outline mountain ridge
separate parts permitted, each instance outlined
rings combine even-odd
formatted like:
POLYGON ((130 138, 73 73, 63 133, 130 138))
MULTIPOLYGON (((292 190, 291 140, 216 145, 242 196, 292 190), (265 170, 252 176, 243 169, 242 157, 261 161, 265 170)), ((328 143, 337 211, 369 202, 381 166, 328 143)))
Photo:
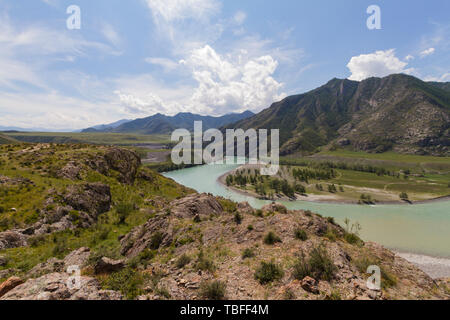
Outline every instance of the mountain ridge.
POLYGON ((402 74, 395 74, 382 78, 369 78, 360 82, 351 80, 334 78, 324 85, 306 93, 290 96, 274 104, 253 117, 245 119, 223 128, 262 129, 280 129, 280 150, 283 155, 298 153, 313 153, 323 148, 348 147, 360 151, 381 152, 392 150, 403 153, 446 155, 450 154, 450 85, 446 83, 425 82, 414 77, 402 74))

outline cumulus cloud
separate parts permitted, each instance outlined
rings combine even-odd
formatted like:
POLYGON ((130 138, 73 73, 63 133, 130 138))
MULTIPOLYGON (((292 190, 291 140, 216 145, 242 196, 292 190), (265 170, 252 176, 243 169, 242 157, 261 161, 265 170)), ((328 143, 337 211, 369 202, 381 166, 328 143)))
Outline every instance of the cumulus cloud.
POLYGON ((198 82, 198 87, 196 88, 192 98, 191 104, 201 106, 207 112, 215 114, 221 114, 232 111, 239 111, 248 110, 258 111, 285 96, 284 94, 279 92, 283 85, 274 79, 273 75, 278 66, 278 62, 268 55, 255 58, 250 58, 240 55, 234 59, 236 60, 226 58, 218 54, 214 49, 207 45, 207 46, 193 51, 190 57, 184 63, 192 69, 194 79, 198 82))
POLYGON ((423 58, 427 56, 431 55, 435 52, 435 48, 430 48, 428 49, 427 49, 421 52, 420 55, 423 58))
POLYGON ((414 69, 405 69, 408 63, 401 60, 395 56, 395 49, 392 49, 384 51, 379 51, 369 54, 363 54, 358 56, 352 57, 347 66, 351 73, 350 80, 360 81, 370 77, 382 77, 396 73, 411 73, 414 69))

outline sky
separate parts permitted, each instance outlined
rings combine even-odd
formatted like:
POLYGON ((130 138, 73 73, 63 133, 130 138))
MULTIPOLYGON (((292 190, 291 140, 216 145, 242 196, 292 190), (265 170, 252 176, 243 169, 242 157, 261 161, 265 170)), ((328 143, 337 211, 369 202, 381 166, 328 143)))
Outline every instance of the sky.
POLYGON ((333 78, 346 78, 359 81, 372 76, 382 77, 394 73, 407 73, 427 81, 450 81, 450 1, 388 0, 317 0, 313 1, 285 0, 270 1, 252 0, 239 1, 235 0, 38 0, 30 1, 0 0, 0 127, 45 128, 52 130, 73 130, 124 119, 140 118, 159 113, 170 115, 186 112, 215 116, 248 110, 258 112, 289 95, 304 93, 326 83, 333 78), (366 10, 374 4, 380 9, 380 29, 368 28, 367 21, 375 12, 366 10), (74 5, 79 8, 79 15, 68 8, 74 5))

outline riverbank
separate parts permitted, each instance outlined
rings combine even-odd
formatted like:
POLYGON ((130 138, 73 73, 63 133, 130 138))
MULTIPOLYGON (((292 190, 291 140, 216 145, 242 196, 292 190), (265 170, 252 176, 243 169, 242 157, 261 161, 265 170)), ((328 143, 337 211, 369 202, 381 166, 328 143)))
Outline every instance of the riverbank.
POLYGON ((450 259, 445 258, 433 257, 425 255, 421 255, 412 253, 398 252, 394 251, 398 256, 404 259, 413 264, 430 276, 431 278, 436 279, 450 278, 450 259))
MULTIPOLYGON (((254 168, 247 165, 243 165, 222 175, 216 180, 226 188, 241 195, 261 200, 282 201, 304 201, 314 203, 335 204, 361 205, 355 200, 351 200, 342 198, 335 194, 325 195, 318 195, 312 194, 304 195, 296 194, 294 198, 290 198, 283 195, 278 195, 273 199, 262 199, 257 193, 250 190, 245 190, 232 186, 228 186, 225 179, 230 175, 236 173, 236 171, 249 168, 254 168)), ((450 201, 450 196, 445 196, 441 197, 417 201, 404 201, 400 200, 382 201, 376 201, 372 205, 415 205, 450 201)), ((361 188, 362 192, 369 188, 361 188)))

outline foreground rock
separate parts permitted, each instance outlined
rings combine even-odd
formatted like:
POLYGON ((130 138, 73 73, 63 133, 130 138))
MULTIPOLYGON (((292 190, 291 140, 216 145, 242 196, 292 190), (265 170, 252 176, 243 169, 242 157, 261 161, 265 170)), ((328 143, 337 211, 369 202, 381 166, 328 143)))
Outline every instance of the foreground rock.
POLYGON ((67 273, 51 273, 36 279, 31 279, 9 291, 0 300, 121 300, 122 296, 120 293, 108 290, 102 290, 98 281, 93 278, 84 276, 80 277, 80 286, 72 285, 71 286, 70 277, 67 273))
POLYGON ((25 246, 27 245, 27 236, 23 234, 18 231, 6 231, 0 233, 0 250, 14 248, 25 246))
POLYGON ((218 215, 222 213, 223 209, 221 205, 218 201, 216 197, 206 194, 195 194, 179 200, 174 201, 171 207, 171 214, 178 218, 193 218, 198 215, 201 218, 208 218, 212 215, 218 215))
POLYGON ((22 284, 23 282, 20 278, 16 277, 12 277, 0 285, 0 298, 13 289, 18 286, 22 284))

